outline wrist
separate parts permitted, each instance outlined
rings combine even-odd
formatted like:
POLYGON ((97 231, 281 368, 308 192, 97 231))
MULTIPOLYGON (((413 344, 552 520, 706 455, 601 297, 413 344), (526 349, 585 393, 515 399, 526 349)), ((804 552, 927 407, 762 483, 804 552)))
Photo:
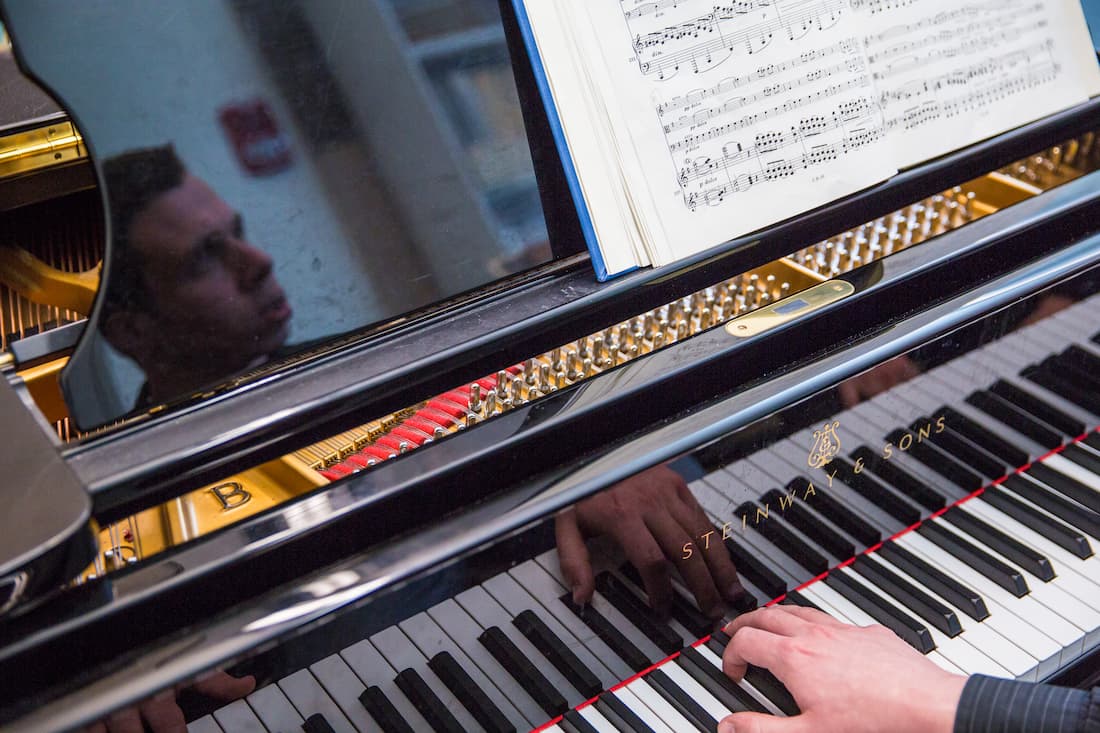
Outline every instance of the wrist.
POLYGON ((914 700, 920 707, 920 712, 913 718, 921 722, 914 729, 926 733, 953 733, 959 702, 969 677, 945 673, 933 689, 926 690, 927 694, 922 694, 919 701, 914 700))

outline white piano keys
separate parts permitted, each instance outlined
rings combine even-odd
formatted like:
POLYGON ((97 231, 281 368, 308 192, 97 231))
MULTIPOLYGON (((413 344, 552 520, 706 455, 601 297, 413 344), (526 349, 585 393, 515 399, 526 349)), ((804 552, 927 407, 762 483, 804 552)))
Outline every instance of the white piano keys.
MULTIPOLYGON (((636 681, 627 686, 619 688, 611 693, 625 705, 656 733, 675 733, 678 729, 670 727, 668 723, 655 713, 649 705, 656 705, 654 697, 664 702, 655 691, 647 688, 645 684, 640 681, 636 681)), ((687 727, 678 730, 690 730, 690 722, 687 727)))
MULTIPOLYGON (((1026 652, 1007 637, 995 631, 1000 624, 1001 613, 993 614, 980 622, 972 618, 885 558, 877 555, 876 560, 889 570, 915 587, 954 611, 964 626, 963 636, 976 647, 991 657, 1015 678, 1028 681, 1038 681, 1037 675, 1039 660, 1026 652)), ((1047 651, 1046 656, 1057 654, 1060 650, 1051 641, 1051 648, 1047 651)))
POLYGON ((650 715, 639 715, 653 728, 651 717, 657 718, 662 724, 665 730, 669 730, 678 733, 692 730, 692 724, 658 693, 642 681, 637 680, 613 693, 623 698, 627 696, 619 694, 628 690, 636 697, 641 705, 650 712, 650 715))
POLYGON ((300 731, 303 719, 279 687, 275 684, 271 684, 257 690, 246 698, 249 705, 259 718, 268 731, 300 731))
POLYGON ((373 720, 358 698, 365 688, 361 681, 339 655, 332 655, 315 663, 309 667, 314 676, 357 730, 366 733, 381 733, 381 729, 377 722, 373 720))
POLYGON ((241 699, 233 702, 221 708, 213 713, 214 718, 221 728, 229 733, 268 733, 268 730, 245 700, 241 699))
POLYGON ((847 568, 832 571, 842 573, 848 578, 874 593, 881 599, 908 614, 925 626, 936 646, 936 652, 968 675, 977 674, 999 677, 1012 677, 1011 672, 974 647, 960 635, 953 638, 948 637, 907 608, 891 595, 885 592, 859 574, 847 568))
POLYGON ((427 661, 409 638, 397 627, 390 627, 370 637, 371 644, 378 650, 391 666, 399 673, 407 669, 412 669, 417 672, 427 686, 435 695, 451 715, 467 730, 477 730, 477 723, 465 708, 427 666, 427 661))
POLYGON ((187 724, 187 729, 188 733, 223 733, 222 729, 215 720, 212 715, 208 715, 187 724))
POLYGON ((526 725, 537 725, 541 718, 531 721, 521 714, 512 703, 510 695, 503 694, 496 685, 504 680, 488 678, 467 654, 465 650, 446 634, 428 613, 420 613, 398 625, 417 645, 426 658, 431 659, 440 652, 448 652, 459 666, 463 668, 475 684, 507 719, 520 730, 526 725))
POLYGON ((305 720, 316 714, 322 715, 336 733, 357 733, 356 729, 346 718, 335 703, 308 669, 303 669, 278 681, 279 687, 305 720))
POLYGON ((342 650, 340 656, 366 687, 377 687, 395 708, 400 716, 415 730, 429 730, 428 724, 396 684, 395 679, 397 672, 373 645, 369 641, 364 639, 342 650))

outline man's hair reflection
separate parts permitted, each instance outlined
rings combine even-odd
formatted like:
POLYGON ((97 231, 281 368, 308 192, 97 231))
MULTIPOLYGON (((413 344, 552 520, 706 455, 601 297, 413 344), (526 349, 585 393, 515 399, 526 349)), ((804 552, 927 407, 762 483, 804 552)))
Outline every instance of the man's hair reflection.
POLYGON ((146 383, 137 405, 141 407, 180 397, 268 359, 282 346, 288 334, 291 309, 273 273, 271 257, 245 239, 243 218, 200 179, 187 171, 170 145, 129 152, 106 161, 103 170, 111 213, 113 244, 100 323, 105 337, 114 347, 134 360, 145 373, 146 383))
POLYGON ((185 168, 170 145, 129 152, 108 160, 103 167, 103 174, 110 201, 112 241, 110 285, 106 292, 103 315, 105 322, 112 312, 127 310, 150 310, 151 304, 142 274, 141 259, 129 242, 130 225, 135 215, 144 209, 158 196, 182 185, 185 173, 185 168))

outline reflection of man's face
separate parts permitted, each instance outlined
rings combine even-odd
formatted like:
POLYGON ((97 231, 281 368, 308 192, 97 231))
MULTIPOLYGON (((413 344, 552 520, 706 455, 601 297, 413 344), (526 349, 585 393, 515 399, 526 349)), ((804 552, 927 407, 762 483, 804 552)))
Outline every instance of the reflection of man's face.
POLYGON ((197 363, 226 375, 243 368, 281 347, 287 336, 291 309, 273 274, 271 257, 245 240, 241 217, 199 179, 188 174, 180 186, 160 195, 132 219, 128 237, 142 264, 143 276, 154 310, 149 314, 156 329, 160 357, 179 358, 183 364, 197 363))

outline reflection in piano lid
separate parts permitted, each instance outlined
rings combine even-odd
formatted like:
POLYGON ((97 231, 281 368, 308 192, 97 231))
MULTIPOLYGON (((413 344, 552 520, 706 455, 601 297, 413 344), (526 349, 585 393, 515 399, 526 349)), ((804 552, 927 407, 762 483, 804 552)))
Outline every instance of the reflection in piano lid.
MULTIPOLYGON (((528 730, 549 724, 563 730, 599 729, 635 715, 655 730, 714 730, 714 722, 732 711, 797 712, 788 693, 761 669, 735 684, 722 676, 719 662, 725 639, 713 626, 761 604, 784 602, 813 606, 845 622, 883 623, 945 670, 1038 680, 1079 681, 1095 671, 1094 649, 1100 641, 1100 582, 1094 549, 1100 538, 1100 414, 1090 370, 1100 361, 1100 301, 1094 268, 1100 244, 1095 236, 930 307, 857 344, 822 354, 770 379, 700 402, 693 410, 585 451, 585 457, 430 519, 336 560, 331 535, 364 537, 393 518, 376 491, 414 457, 394 461, 197 542, 73 590, 69 609, 39 609, 38 617, 8 621, 0 663, 24 670, 2 703, 12 730, 78 725, 218 666, 228 670, 179 694, 178 704, 200 730, 359 730, 528 730), (631 514, 603 512, 607 499, 651 513, 683 500, 700 522, 682 519, 674 546, 659 534, 671 567, 711 554, 735 561, 740 577, 738 590, 714 608, 696 574, 673 573, 665 616, 650 611, 653 576, 627 562, 638 551, 622 531, 631 514), (563 527, 574 516, 585 532, 595 585, 583 608, 574 604, 576 577, 561 569, 563 527), (66 661, 58 655, 77 633, 92 641, 94 657, 66 661), (55 674, 58 699, 41 707, 22 698, 55 674), (229 702, 200 694, 251 676, 229 702), (169 638, 154 630, 169 607, 181 629, 169 638), (845 407, 843 385, 854 385, 857 397, 845 407), (82 682, 64 680, 78 666, 82 682)), ((446 454, 497 427, 540 434, 555 420, 574 425, 583 408, 565 390, 545 398, 549 416, 507 414, 414 455, 446 454)))
POLYGON ((360 472, 582 381, 716 326, 729 323, 730 334, 746 336, 781 323, 788 309, 792 317, 809 313, 803 295, 815 285, 955 229, 1087 173, 1100 152, 1091 133, 924 200, 744 274, 473 381, 241 473, 235 474, 113 524, 102 530, 104 553, 89 574, 98 575, 235 522, 343 477, 360 472))

